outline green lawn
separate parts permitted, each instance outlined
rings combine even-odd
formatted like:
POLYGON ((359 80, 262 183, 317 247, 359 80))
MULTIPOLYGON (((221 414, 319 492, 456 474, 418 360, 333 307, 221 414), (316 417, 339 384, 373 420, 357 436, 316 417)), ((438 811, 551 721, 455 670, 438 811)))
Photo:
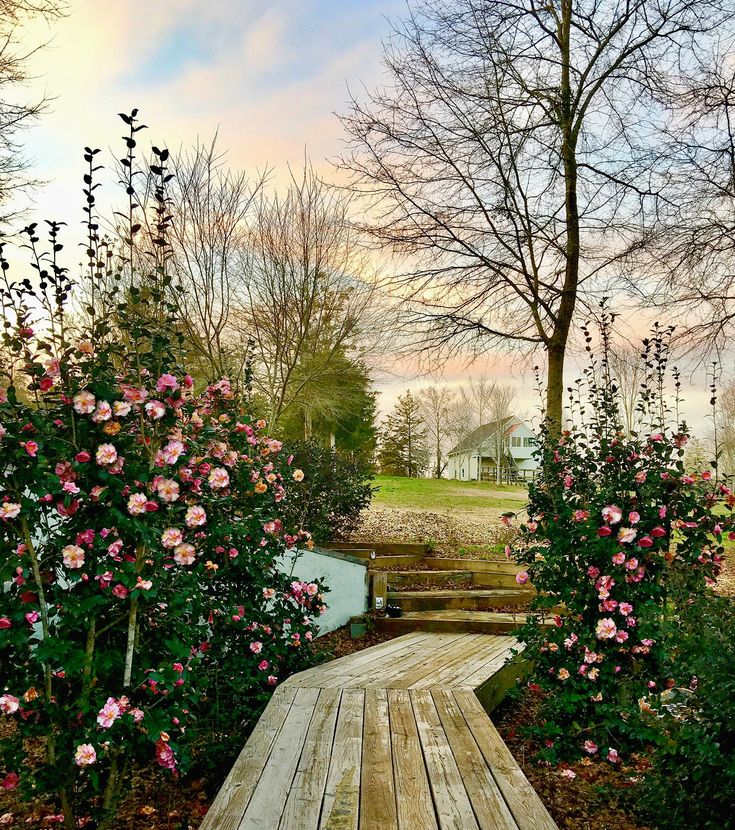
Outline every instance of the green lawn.
POLYGON ((497 485, 487 482, 466 482, 443 479, 412 478, 391 476, 377 476, 374 483, 380 488, 373 500, 376 505, 410 510, 421 509, 433 511, 463 511, 490 508, 499 511, 519 511, 528 497, 524 487, 508 485, 497 485))

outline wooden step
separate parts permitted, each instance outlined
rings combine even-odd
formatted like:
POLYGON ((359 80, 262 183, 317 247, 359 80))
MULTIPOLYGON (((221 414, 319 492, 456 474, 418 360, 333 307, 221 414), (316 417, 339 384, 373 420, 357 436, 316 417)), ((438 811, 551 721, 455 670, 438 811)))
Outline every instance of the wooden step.
POLYGON ((437 590, 403 591, 389 591, 387 597, 389 604, 400 606, 404 611, 455 610, 480 611, 488 611, 509 605, 525 606, 534 598, 532 593, 526 590, 501 589, 489 590, 463 590, 439 589, 437 590))
POLYGON ((444 585, 459 581, 472 580, 473 575, 471 571, 465 570, 403 570, 395 572, 389 572, 388 577, 388 582, 389 586, 403 586, 415 584, 444 585))
POLYGON ((527 614, 521 612, 516 614, 485 611, 451 610, 428 610, 430 611, 405 612, 400 618, 377 618, 375 622, 377 629, 396 633, 406 633, 416 631, 441 632, 465 632, 491 634, 509 634, 515 632, 526 620, 527 614))
POLYGON ((457 558, 426 557, 423 563, 428 567, 444 571, 461 569, 472 572, 474 584, 489 588, 514 588, 520 590, 534 591, 533 586, 528 583, 524 586, 520 586, 516 581, 516 576, 524 570, 524 566, 508 560, 477 560, 457 558))

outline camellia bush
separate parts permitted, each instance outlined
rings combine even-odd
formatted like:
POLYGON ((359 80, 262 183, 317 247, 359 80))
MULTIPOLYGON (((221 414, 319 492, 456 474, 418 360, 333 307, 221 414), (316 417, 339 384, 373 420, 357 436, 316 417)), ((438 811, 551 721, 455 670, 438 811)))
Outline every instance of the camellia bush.
POLYGON ((134 114, 123 117, 130 129, 122 170, 129 201, 122 251, 112 265, 98 236, 93 181, 95 151, 87 150, 88 274, 75 286, 59 263, 59 226, 49 224, 49 253, 43 256, 35 224, 24 230, 36 274, 15 282, 1 253, 4 383, 0 384, 0 717, 5 721, 0 742, 0 785, 33 796, 58 800, 66 826, 112 827, 121 792, 133 765, 150 764, 176 775, 190 764, 189 739, 205 712, 220 711, 219 727, 235 729, 254 715, 278 683, 299 665, 324 605, 321 584, 291 579, 282 564, 290 549, 309 541, 306 531, 288 528, 279 516, 290 491, 306 477, 261 421, 252 422, 226 378, 197 393, 185 367, 185 345, 176 332, 175 307, 169 301, 167 233, 173 209, 165 196, 167 151, 154 148, 155 162, 144 178, 152 197, 148 223, 139 220, 133 152, 139 128, 134 114), (68 308, 75 294, 89 299, 80 307, 68 308), (95 298, 104 298, 108 312, 100 315, 95 298))
POLYGON ((638 414, 653 427, 643 435, 626 435, 619 424, 617 387, 604 358, 587 373, 587 418, 582 417, 578 398, 572 402, 577 425, 563 431, 560 437, 543 434, 539 454, 541 475, 531 488, 527 519, 514 557, 528 566, 518 581, 530 578, 540 593, 535 608, 545 611, 544 622, 531 620, 520 633, 534 667, 529 688, 541 696, 540 720, 529 729, 542 748, 540 759, 552 763, 583 758, 602 758, 616 765, 627 750, 640 749, 656 730, 639 715, 647 700, 675 682, 668 671, 676 622, 694 597, 707 595, 721 568, 724 539, 732 527, 731 514, 735 496, 710 470, 688 471, 685 464, 686 426, 664 429, 666 411, 660 398, 666 363, 665 333, 657 331, 644 347, 649 376, 643 390, 638 414))

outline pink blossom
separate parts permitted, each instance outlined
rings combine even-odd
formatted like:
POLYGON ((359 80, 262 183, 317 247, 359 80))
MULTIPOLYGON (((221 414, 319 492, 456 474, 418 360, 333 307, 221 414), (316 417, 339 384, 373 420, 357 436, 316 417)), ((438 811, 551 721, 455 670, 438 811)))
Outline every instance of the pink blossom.
POLYGON ((97 718, 97 722, 102 728, 106 729, 110 728, 115 721, 120 717, 121 713, 120 706, 114 698, 109 697, 105 704, 99 712, 97 718))
POLYGON ((258 641, 253 641, 255 642, 251 642, 249 647, 252 653, 259 654, 262 650, 262 642, 258 641))
POLYGON ((213 489, 225 489, 229 484, 229 475, 226 469, 220 467, 216 467, 210 473, 208 479, 209 486, 213 489))
POLYGON ((525 571, 520 571, 516 576, 516 582, 520 585, 526 584, 529 580, 529 574, 525 571))
POLYGON ((178 440, 171 440, 162 448, 162 457, 165 463, 170 464, 174 464, 179 460, 185 449, 184 444, 178 440))
POLYGON ((574 779, 577 777, 575 772, 569 768, 565 768, 560 771, 560 776, 570 779, 574 779))
POLYGON ((596 634, 599 639, 610 639, 614 638, 617 632, 617 628, 614 621, 609 618, 603 618, 598 621, 596 628, 596 634))
POLYGON ((609 524, 618 524, 622 519, 622 511, 617 505, 607 505, 602 509, 601 513, 604 520, 609 524))
POLYGON ((20 703, 18 698, 10 694, 5 694, 0 697, 0 712, 7 715, 13 714, 18 710, 20 703))
POLYGON ((635 558, 630 558, 625 564, 625 568, 630 571, 635 570, 638 566, 638 560, 635 558))
POLYGON ((569 475, 565 475, 563 479, 563 484, 565 489, 569 489, 573 486, 574 480, 573 476, 569 475))
POLYGON ((180 491, 179 484, 170 479, 161 479, 157 484, 157 492, 160 499, 167 503, 172 503, 178 500, 180 491))
POLYGON ((271 685, 276 685, 278 681, 277 677, 272 675, 269 675, 267 679, 268 684, 271 685))
POLYGON ((269 662, 266 660, 262 660, 258 665, 259 670, 264 671, 268 669, 269 667, 269 662))
POLYGON ((114 464, 118 457, 117 449, 112 444, 106 443, 98 446, 96 453, 96 463, 101 466, 108 466, 114 464))
POLYGON ((576 509, 573 514, 573 521, 578 522, 576 523, 582 522, 588 519, 590 514, 588 510, 576 509))
POLYGON ((111 592, 115 597, 119 599, 126 599, 129 593, 126 587, 119 583, 113 587, 111 592))
POLYGON ((198 505, 193 505, 187 509, 185 520, 186 525, 191 528, 204 525, 207 519, 207 515, 205 509, 198 505))
POLYGON ((598 577, 600 573, 600 569, 595 566, 589 566, 587 570, 587 574, 590 579, 594 580, 598 577))
POLYGON ((610 748, 607 756, 607 760, 614 764, 619 762, 619 755, 617 749, 610 748))
POLYGON ((145 411, 148 416, 154 420, 160 420, 165 414, 165 406, 160 400, 153 400, 145 404, 145 411))
POLYGON ((659 508, 658 515, 660 519, 662 519, 666 517, 667 513, 667 506, 663 506, 659 508))
POLYGON ((633 606, 629 603, 625 602, 621 602, 619 606, 619 612, 623 615, 627 615, 633 612, 633 606))
POLYGON ((142 403, 147 398, 148 394, 147 390, 130 386, 125 386, 122 388, 124 400, 130 403, 142 403))
POLYGON ((666 535, 666 531, 662 526, 657 526, 652 528, 650 532, 650 536, 657 538, 661 538, 666 535))
POLYGON ((608 537, 612 535, 612 530, 608 525, 604 525, 599 527, 597 532, 599 537, 608 537))
POLYGON ((115 401, 113 405, 113 412, 115 417, 122 418, 126 417, 130 412, 132 407, 130 401, 115 401))
POLYGON ((176 390, 179 386, 178 380, 171 374, 161 374, 156 383, 156 388, 158 392, 163 393, 176 390))
POLYGON ((96 403, 95 395, 88 391, 82 391, 74 396, 73 401, 74 410, 79 414, 89 414, 94 411, 96 403))
POLYGON ((591 755, 598 753, 598 746, 591 740, 586 740, 583 745, 584 751, 591 755))
POLYGON ((650 548, 653 544, 653 539, 649 536, 646 536, 639 538, 637 543, 639 547, 644 548, 650 548))
POLYGON ((79 545, 67 545, 62 550, 63 562, 66 567, 73 569, 81 568, 84 564, 85 556, 84 550, 79 545))
POLYGON ((639 484, 645 483, 648 474, 644 471, 639 471, 635 476, 635 482, 639 484))
POLYGON ((175 548, 183 542, 183 535, 180 529, 174 528, 166 528, 161 537, 161 542, 164 548, 175 548))
POLYGON ((301 469, 297 469, 292 472, 292 477, 294 481, 299 482, 303 481, 304 477, 304 473, 301 469))
POLYGON ((36 457, 38 452, 39 446, 37 442, 33 441, 28 441, 24 443, 24 447, 28 455, 32 457, 36 457))
POLYGON ((0 630, 5 630, 11 628, 12 624, 9 618, 3 615, 0 619, 0 630))
POLYGON ((634 541, 636 537, 637 533, 634 529, 630 528, 620 528, 618 535, 618 541, 622 544, 628 544, 634 541))
POLYGON ((132 515, 140 515, 146 513, 147 496, 143 493, 134 493, 129 498, 127 504, 128 512, 132 515))
POLYGON ((82 744, 77 747, 75 755, 75 763, 79 766, 85 766, 92 765, 97 761, 96 749, 90 744, 82 744))
POLYGON ((640 514, 636 511, 631 511, 628 516, 628 520, 631 525, 636 524, 640 521, 640 514))
POLYGON ((3 502, 0 506, 0 519, 5 520, 16 518, 19 514, 21 510, 21 504, 10 502, 3 502))
MULTIPOLYGON (((7 791, 15 789, 18 785, 20 781, 19 775, 15 772, 11 770, 0 782, 0 788, 7 791)), ((2 822, 6 824, 12 823, 12 814, 7 813, 2 816, 4 817, 10 815, 11 817, 10 821, 2 822)))
POLYGON ((180 565, 191 565, 195 560, 196 551, 193 545, 188 543, 184 543, 177 546, 174 551, 174 560, 180 565))
POLYGON ((93 422, 100 423, 110 420, 112 416, 112 406, 106 401, 99 401, 92 417, 93 422))
POLYGON ((612 563, 616 565, 622 565, 625 561, 625 553, 622 551, 617 551, 612 557, 612 563))

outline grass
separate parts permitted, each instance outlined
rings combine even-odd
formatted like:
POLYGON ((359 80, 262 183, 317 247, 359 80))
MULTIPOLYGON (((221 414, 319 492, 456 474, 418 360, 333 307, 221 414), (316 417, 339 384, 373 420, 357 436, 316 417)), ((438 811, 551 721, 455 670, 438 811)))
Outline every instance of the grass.
POLYGON ((380 488, 372 501, 378 506, 410 510, 420 509, 439 512, 475 510, 479 508, 491 508, 502 511, 518 511, 526 500, 527 494, 525 488, 515 485, 497 485, 487 482, 472 482, 443 479, 413 478, 390 476, 377 476, 374 483, 380 488))

